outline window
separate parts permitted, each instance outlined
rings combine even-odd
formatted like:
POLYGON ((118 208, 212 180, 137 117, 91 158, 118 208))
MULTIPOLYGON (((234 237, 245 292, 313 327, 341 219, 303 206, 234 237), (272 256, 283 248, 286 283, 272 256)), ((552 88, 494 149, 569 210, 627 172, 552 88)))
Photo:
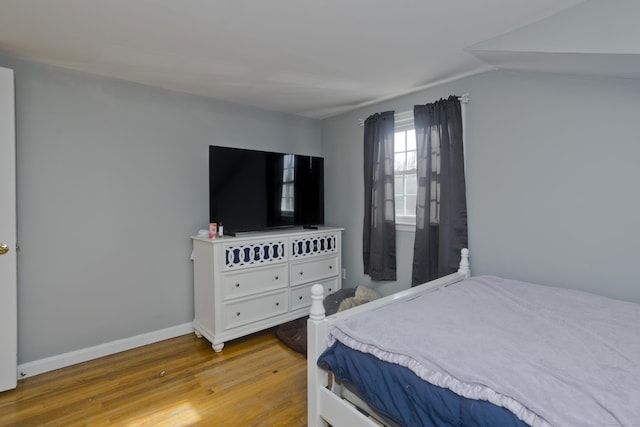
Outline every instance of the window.
POLYGON ((398 126, 398 121, 396 118, 396 130, 394 138, 394 169, 395 179, 394 188, 396 224, 406 224, 411 225, 415 224, 416 212, 417 182, 417 158, 415 130, 413 128, 413 120, 411 120, 411 126, 398 126))

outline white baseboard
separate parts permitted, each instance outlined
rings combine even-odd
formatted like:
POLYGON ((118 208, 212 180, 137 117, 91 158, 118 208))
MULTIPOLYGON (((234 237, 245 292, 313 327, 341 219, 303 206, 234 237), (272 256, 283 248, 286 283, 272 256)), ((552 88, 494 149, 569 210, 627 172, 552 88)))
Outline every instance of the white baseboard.
POLYGON ((172 327, 136 336, 118 340, 107 343, 46 358, 18 365, 18 379, 22 379, 69 366, 128 350, 138 347, 172 338, 194 332, 192 322, 172 327))

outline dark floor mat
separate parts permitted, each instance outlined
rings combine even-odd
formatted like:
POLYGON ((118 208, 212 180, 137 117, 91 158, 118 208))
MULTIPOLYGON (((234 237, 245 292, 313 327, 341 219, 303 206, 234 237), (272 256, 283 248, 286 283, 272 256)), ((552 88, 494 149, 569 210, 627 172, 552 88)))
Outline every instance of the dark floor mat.
POLYGON ((306 356, 307 354, 307 321, 308 317, 303 317, 305 318, 298 319, 279 325, 275 330, 276 336, 290 348, 306 356))

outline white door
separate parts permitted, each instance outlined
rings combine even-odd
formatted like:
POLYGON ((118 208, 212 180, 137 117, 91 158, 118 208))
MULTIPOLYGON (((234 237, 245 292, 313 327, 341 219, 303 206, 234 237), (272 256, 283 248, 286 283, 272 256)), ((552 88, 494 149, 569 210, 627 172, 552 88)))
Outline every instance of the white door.
POLYGON ((16 184, 15 161, 15 123, 14 80, 13 71, 5 68, 0 68, 0 391, 16 388, 17 372, 17 286, 16 225, 16 184))

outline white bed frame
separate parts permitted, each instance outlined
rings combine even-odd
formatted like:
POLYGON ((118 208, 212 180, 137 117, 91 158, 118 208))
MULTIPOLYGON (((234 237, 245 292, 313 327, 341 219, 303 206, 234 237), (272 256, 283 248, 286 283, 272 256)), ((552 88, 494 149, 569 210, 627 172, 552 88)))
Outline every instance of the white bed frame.
POLYGON ((333 387, 329 388, 329 376, 328 372, 318 367, 316 363, 320 355, 327 347, 327 337, 334 323, 342 319, 394 302, 411 298, 416 295, 469 278, 470 272, 468 257, 470 252, 466 248, 461 250, 461 259, 458 271, 449 275, 371 302, 326 317, 323 304, 324 294, 324 289, 322 285, 317 284, 312 287, 312 302, 307 334, 307 365, 308 411, 308 427, 315 427, 331 425, 335 427, 346 426, 350 427, 369 426, 379 426, 380 424, 362 413, 340 396, 339 388, 333 387))

